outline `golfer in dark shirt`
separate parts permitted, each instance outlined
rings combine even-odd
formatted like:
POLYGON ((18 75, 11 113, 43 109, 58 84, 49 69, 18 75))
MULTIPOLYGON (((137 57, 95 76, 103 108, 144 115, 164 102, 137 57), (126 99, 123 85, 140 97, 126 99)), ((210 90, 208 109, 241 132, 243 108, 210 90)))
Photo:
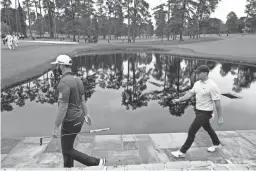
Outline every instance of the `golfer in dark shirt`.
MULTIPOLYGON (((68 134, 79 133, 85 121, 89 125, 91 125, 91 119, 88 112, 85 102, 84 91, 83 83, 75 74, 71 72, 72 60, 69 56, 65 55, 61 55, 57 57, 56 61, 50 64, 57 64, 61 70, 63 75, 59 83, 57 88, 58 100, 58 112, 53 131, 53 136, 57 137, 60 124, 62 123, 61 131, 61 135, 68 134)), ((75 160, 88 166, 104 166, 106 161, 105 159, 100 159, 93 157, 89 156, 74 149, 73 146, 77 134, 72 134, 74 135, 69 135, 61 136, 61 142, 62 150, 64 161, 64 167, 74 167, 74 160, 75 160)))

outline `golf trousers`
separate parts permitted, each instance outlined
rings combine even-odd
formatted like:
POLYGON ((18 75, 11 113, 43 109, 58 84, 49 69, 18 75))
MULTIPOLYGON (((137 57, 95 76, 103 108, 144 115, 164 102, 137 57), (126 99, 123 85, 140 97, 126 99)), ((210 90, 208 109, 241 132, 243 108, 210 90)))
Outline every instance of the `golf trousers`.
MULTIPOLYGON (((74 149, 73 146, 77 134, 72 134, 74 135, 70 135, 62 136, 61 139, 62 152, 64 161, 64 167, 68 167, 69 168, 74 166, 74 160, 75 160, 87 166, 95 166, 99 165, 100 159, 93 157, 89 156, 74 149)), ((85 120, 83 113, 80 117, 73 121, 69 122, 63 122, 62 125, 61 131, 61 135, 65 134, 78 133, 80 132, 85 120)))
POLYGON ((7 41, 7 45, 9 49, 14 49, 13 41, 7 41))
POLYGON ((196 108, 195 112, 196 116, 193 122, 190 127, 188 132, 188 136, 184 144, 180 150, 182 153, 186 153, 187 151, 191 146, 194 141, 195 137, 196 134, 201 127, 203 127, 206 132, 207 130, 207 132, 211 138, 213 143, 213 145, 219 145, 220 143, 218 137, 212 127, 210 123, 210 120, 212 116, 213 111, 207 111, 197 110, 196 108))

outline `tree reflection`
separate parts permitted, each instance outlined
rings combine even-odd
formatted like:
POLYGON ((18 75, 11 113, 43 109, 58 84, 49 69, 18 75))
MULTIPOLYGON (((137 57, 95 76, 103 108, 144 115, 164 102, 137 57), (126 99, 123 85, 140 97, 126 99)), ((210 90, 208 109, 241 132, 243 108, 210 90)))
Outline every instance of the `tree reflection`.
POLYGON ((235 75, 235 71, 238 67, 238 64, 237 66, 233 64, 229 63, 222 63, 222 65, 220 69, 220 73, 222 77, 225 77, 229 72, 233 75, 235 75))
POLYGON ((27 100, 31 101, 30 102, 34 101, 38 103, 48 103, 52 104, 56 102, 57 102, 57 100, 54 87, 57 83, 58 78, 60 78, 59 71, 58 73, 57 69, 53 69, 53 70, 34 80, 16 87, 14 88, 9 89, 1 93, 1 111, 10 111, 13 109, 12 105, 14 104, 20 107, 24 106, 27 100))
POLYGON ((245 66, 240 66, 238 69, 237 75, 234 79, 234 85, 232 89, 234 91, 238 93, 242 91, 242 89, 245 89, 250 88, 251 84, 252 83, 256 81, 256 69, 255 67, 245 66))
POLYGON ((160 84, 159 84, 155 82, 150 82, 153 84, 163 88, 159 91, 153 91, 149 94, 151 94, 151 99, 154 100, 158 100, 158 102, 163 108, 168 107, 171 115, 179 116, 183 115, 186 108, 190 105, 194 105, 194 99, 192 99, 183 103, 175 104, 171 103, 173 99, 178 98, 185 94, 186 91, 192 88, 193 85, 195 80, 192 79, 192 75, 193 71, 192 64, 191 60, 184 60, 180 58, 176 58, 171 56, 166 56, 160 55, 155 57, 157 58, 156 62, 156 67, 159 66, 153 71, 158 71, 162 70, 161 74, 157 74, 153 73, 153 77, 158 81, 162 81, 164 83, 160 84), (180 66, 183 64, 183 67, 180 66))
POLYGON ((14 91, 6 90, 6 91, 1 93, 1 109, 2 113, 4 111, 12 111, 13 109, 12 105, 10 104, 12 103, 16 102, 15 101, 14 91))
MULTIPOLYGON (((20 107, 24 106, 28 99, 30 102, 35 101, 36 103, 40 103, 42 104, 46 103, 51 104, 57 103, 57 100, 56 87, 61 77, 60 73, 57 69, 53 69, 53 70, 34 80, 27 83, 14 88, 8 89, 1 93, 1 111, 11 111, 13 110, 13 106, 14 104, 20 107)), ((84 86, 85 92, 85 100, 87 101, 92 95, 95 91, 96 83, 96 74, 90 75, 89 75, 85 78, 83 73, 80 72, 80 76, 82 80, 84 86)))
POLYGON ((234 78, 233 79, 233 86, 232 90, 237 93, 239 93, 244 89, 250 88, 251 84, 256 81, 256 69, 255 67, 242 65, 227 63, 222 63, 221 69, 220 70, 220 74, 224 77, 228 74, 230 73, 234 78))
POLYGON ((113 63, 112 64, 110 68, 109 75, 106 87, 110 89, 114 89, 118 90, 122 86, 123 74, 123 63, 122 54, 113 54, 115 55, 111 55, 113 63))
POLYGON ((81 72, 83 73, 81 77, 80 77, 82 81, 84 86, 85 96, 85 102, 87 102, 90 97, 91 99, 91 97, 95 91, 96 85, 97 73, 93 73, 92 75, 86 75, 88 76, 84 77, 84 72, 86 71, 81 72))
POLYGON ((138 58, 136 54, 133 54, 128 56, 127 69, 128 67, 127 73, 128 74, 123 77, 126 78, 126 82, 124 84, 124 90, 122 93, 122 105, 126 106, 126 109, 129 110, 130 108, 134 110, 138 108, 143 106, 147 106, 149 101, 148 94, 144 92, 143 91, 147 89, 147 85, 146 84, 149 79, 149 75, 150 71, 146 73, 146 67, 138 67, 138 63, 135 62, 138 58), (132 71, 132 75, 131 77, 131 73, 132 71))

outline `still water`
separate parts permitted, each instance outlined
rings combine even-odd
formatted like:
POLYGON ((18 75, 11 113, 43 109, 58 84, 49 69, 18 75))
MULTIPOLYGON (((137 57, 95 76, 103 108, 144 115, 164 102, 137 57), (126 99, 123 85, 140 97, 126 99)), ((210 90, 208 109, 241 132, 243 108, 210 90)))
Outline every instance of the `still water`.
MULTIPOLYGON (((221 128, 217 128, 216 117, 213 122, 213 127, 217 130, 255 129, 256 111, 255 99, 256 95, 256 67, 234 64, 218 61, 211 61, 181 58, 174 57, 169 55, 145 53, 131 54, 120 53, 116 54, 82 56, 74 58, 74 62, 72 69, 83 81, 86 94, 86 100, 93 122, 91 127, 84 125, 83 130, 102 128, 108 127, 112 129, 106 134, 130 134, 180 132, 186 132, 194 118, 194 110, 195 100, 193 99, 185 103, 175 105, 171 103, 172 99, 181 96, 192 87, 196 79, 193 71, 201 64, 205 64, 209 66, 211 70, 209 75, 219 86, 222 94, 232 93, 243 98, 232 98, 222 95, 221 100, 225 123, 221 128)), ((60 72, 55 69, 38 78, 27 83, 5 91, 1 92, 1 137, 39 136, 50 135, 56 117, 57 109, 55 87, 60 77, 60 72)))

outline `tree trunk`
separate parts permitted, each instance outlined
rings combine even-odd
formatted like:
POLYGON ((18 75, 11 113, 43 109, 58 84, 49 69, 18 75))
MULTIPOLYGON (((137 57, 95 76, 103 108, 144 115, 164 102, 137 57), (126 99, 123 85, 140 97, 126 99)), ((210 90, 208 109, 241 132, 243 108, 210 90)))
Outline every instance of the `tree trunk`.
POLYGON ((50 37, 53 38, 54 38, 53 26, 52 15, 52 11, 51 6, 49 2, 50 1, 47 1, 48 9, 49 20, 50 30, 50 37))
POLYGON ((169 58, 168 57, 164 58, 166 59, 165 70, 164 83, 164 90, 166 86, 167 70, 169 62, 169 58))
POLYGON ((249 15, 249 13, 248 11, 245 22, 245 26, 244 29, 247 28, 247 23, 249 15))
POLYGON ((28 16, 29 24, 29 28, 30 36, 32 37, 31 24, 30 18, 30 14, 29 9, 28 2, 26 3, 28 16))
POLYGON ((135 93, 135 89, 134 88, 136 83, 135 70, 135 62, 133 57, 135 56, 132 56, 132 63, 133 77, 133 94, 132 92, 133 100, 134 100, 135 93))
POLYGON ((134 9, 133 22, 133 42, 135 42, 136 26, 136 22, 137 8, 136 10, 137 4, 137 0, 134 0, 134 9))
POLYGON ((10 28, 11 33, 13 33, 13 29, 11 23, 11 19, 8 15, 8 20, 10 28))
POLYGON ((15 9, 16 9, 15 13, 16 27, 16 34, 18 34, 18 22, 17 17, 18 19, 17 15, 18 11, 17 2, 17 0, 15 0, 15 9))
POLYGON ((173 36, 173 40, 176 40, 176 29, 174 29, 173 36))
MULTIPOLYGON (((84 38, 85 40, 86 28, 87 27, 86 20, 86 16, 84 14, 83 18, 84 16, 84 29, 85 29, 84 34, 84 38)), ((84 9, 86 9, 86 1, 84 0, 84 9)))
POLYGON ((197 25, 196 38, 197 39, 199 39, 200 29, 200 25, 199 20, 198 18, 197 25))
POLYGON ((73 34, 73 42, 76 42, 76 35, 74 31, 73 34))
MULTIPOLYGON (((56 16, 55 14, 54 21, 54 37, 56 40, 57 36, 57 25, 56 16)), ((56 0, 54 0, 54 2, 55 6, 56 6, 56 0)), ((55 12, 55 8, 54 9, 54 14, 55 12)), ((56 7, 56 8, 57 8, 58 7, 56 7)))
MULTIPOLYGON (((100 32, 99 33, 101 37, 102 35, 102 28, 103 24, 102 26, 103 18, 102 16, 104 15, 100 14, 101 15, 100 18, 100 32)), ((102 10, 102 3, 100 7, 102 10)))
POLYGON ((38 14, 37 9, 36 1, 34 1, 35 8, 36 10, 36 19, 38 19, 38 15, 37 14, 38 14))
POLYGON ((43 30, 42 17, 41 4, 41 0, 39 0, 39 4, 40 14, 40 39, 42 35, 42 33, 44 38, 43 30))
POLYGON ((4 6, 5 19, 7 25, 8 25, 7 12, 7 8, 8 7, 4 6))
POLYGON ((10 28, 10 32, 11 30, 10 18, 7 14, 7 6, 3 7, 5 8, 4 12, 5 10, 5 19, 6 23, 10 28))
POLYGON ((129 6, 130 0, 128 0, 128 43, 130 43, 130 10, 129 6))
POLYGON ((130 58, 128 56, 128 72, 127 85, 127 91, 129 86, 129 82, 130 78, 129 80, 130 76, 130 58))
POLYGON ((197 21, 196 25, 197 23, 196 34, 196 39, 200 38, 199 37, 200 29, 199 16, 201 14, 202 10, 202 0, 200 0, 197 12, 197 21))
POLYGON ((182 21, 180 27, 180 41, 183 41, 183 34, 184 22, 185 14, 186 0, 183 0, 182 16, 182 21))
POLYGON ((109 26, 108 33, 109 37, 108 35, 108 42, 111 38, 111 20, 110 22, 111 18, 111 14, 109 14, 109 26))
POLYGON ((37 13, 38 15, 37 8, 36 1, 34 1, 36 12, 36 18, 37 20, 38 16, 37 13))
MULTIPOLYGON (((168 0, 168 25, 169 25, 170 22, 170 0, 168 0)), ((169 32, 169 28, 168 29, 167 33, 168 35, 167 35, 167 41, 169 41, 169 37, 170 37, 170 32, 169 32)), ((168 26, 169 27, 169 26, 168 26)))
POLYGON ((116 17, 116 12, 114 10, 114 27, 115 25, 114 30, 114 39, 117 39, 116 33, 117 34, 116 26, 117 24, 116 25, 117 20, 116 22, 117 18, 116 17))
POLYGON ((75 23, 75 16, 73 6, 73 0, 71 0, 71 4, 72 14, 72 20, 73 24, 72 24, 73 38, 73 42, 75 42, 76 41, 75 36, 75 25, 74 27, 75 23))

